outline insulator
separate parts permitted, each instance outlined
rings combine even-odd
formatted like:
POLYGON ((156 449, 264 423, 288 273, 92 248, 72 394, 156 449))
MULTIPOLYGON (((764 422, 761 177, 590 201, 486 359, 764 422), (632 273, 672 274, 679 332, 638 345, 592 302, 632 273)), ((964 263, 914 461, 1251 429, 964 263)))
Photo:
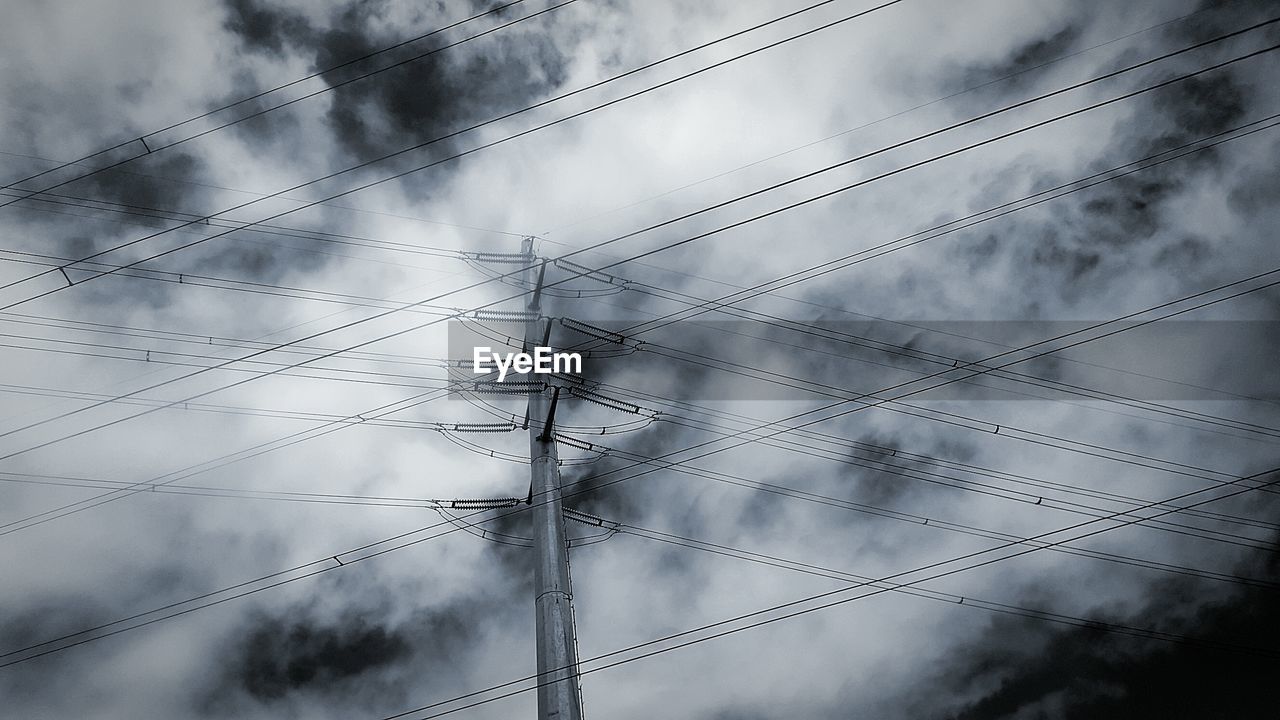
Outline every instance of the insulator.
POLYGON ((598 527, 604 527, 606 523, 603 519, 568 507, 564 507, 563 512, 566 518, 598 527))
POLYGON ((591 452, 599 452, 598 448, 591 443, 569 436, 558 433, 554 433, 554 437, 557 442, 575 448, 591 452))
POLYGON ((604 283, 613 284, 620 282, 625 282, 616 277, 570 261, 562 259, 557 259, 553 261, 556 267, 569 271, 584 277, 599 281, 604 283))
POLYGON ((469 392, 500 394, 526 394, 544 391, 546 383, 530 381, 510 381, 506 382, 486 381, 476 381, 468 388, 469 392))
POLYGON ((495 499, 464 499, 445 501, 441 504, 447 504, 450 508, 455 509, 474 510, 513 507, 521 503, 522 500, 515 498, 499 498, 495 499))
POLYGON ((517 427, 514 423, 458 423, 452 424, 451 429, 454 432, 471 433, 485 433, 508 432, 514 431, 517 427))
POLYGON ((615 344, 622 345, 626 344, 626 338, 622 335, 575 320, 571 318, 560 318, 560 322, 563 326, 580 333, 615 344))
POLYGON ((470 312, 470 317, 477 320, 506 321, 514 321, 527 322, 539 319, 538 314, 530 311, 522 310, 482 309, 474 310, 470 312))
POLYGON ((532 261, 528 256, 521 253, 472 252, 464 252, 463 256, 469 259, 481 262, 500 264, 526 264, 532 261))
POLYGON ((602 406, 611 409, 638 415, 642 414, 641 408, 636 405, 609 397, 595 392, 577 387, 570 387, 569 390, 573 396, 602 406))
POLYGON ((550 373, 551 378, 557 381, 556 385, 560 383, 563 387, 566 384, 579 385, 583 385, 587 382, 581 375, 573 375, 562 373, 550 373))

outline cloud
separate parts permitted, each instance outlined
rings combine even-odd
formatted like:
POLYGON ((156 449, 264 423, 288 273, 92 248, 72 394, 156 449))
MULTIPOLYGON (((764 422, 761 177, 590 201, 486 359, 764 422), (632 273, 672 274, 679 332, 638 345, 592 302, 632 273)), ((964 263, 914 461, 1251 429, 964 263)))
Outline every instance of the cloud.
MULTIPOLYGON (((512 253, 527 232, 546 256, 585 248, 1257 21, 1266 4, 976 2, 961 15, 946 3, 911 0, 459 159, 271 220, 270 232, 239 232, 184 248, 221 227, 197 224, 106 255, 117 265, 179 247, 147 268, 234 280, 238 291, 125 276, 83 281, 0 316, 6 409, 0 420, 3 492, 0 561, 7 569, 0 652, 311 562, 324 573, 0 670, 16 717, 361 717, 372 720, 530 674, 535 667, 530 552, 456 531, 338 568, 333 557, 401 533, 407 543, 451 528, 411 499, 525 496, 525 432, 478 434, 471 452, 450 443, 431 423, 520 420, 519 401, 410 400, 443 382, 444 330, 433 313, 496 302, 518 291, 487 276, 439 249, 512 253), (91 497, 103 489, 45 485, 52 477, 188 485, 189 495, 146 491, 28 527, 24 520, 91 497), (81 393, 178 401, 213 390, 198 402, 126 420, 144 406, 113 404, 87 411, 81 393), (179 381, 189 371, 291 340, 296 345, 179 381), (360 348, 227 389, 237 380, 358 344, 360 348), (421 307, 370 320, 387 306, 437 297, 421 307)), ((784 417, 793 425, 854 408, 803 414, 849 393, 871 392, 1038 339, 1068 322, 1104 320, 1272 268, 1277 142, 1264 132, 736 303, 749 317, 710 314, 637 334, 638 352, 587 359, 585 381, 600 393, 662 414, 638 431, 609 434, 638 416, 563 396, 557 421, 615 454, 562 469, 571 507, 612 520, 837 571, 917 580, 915 569, 1201 487, 1275 464, 1275 293, 1257 292, 1185 317, 1186 321, 1261 320, 1217 332, 1161 322, 1011 370, 1135 397, 1102 402, 992 374, 728 449, 731 434, 784 417), (664 456, 694 468, 689 474, 635 462, 664 456)), ((431 139, 775 17, 784 10, 760 3, 582 2, 350 84, 356 75, 547 6, 531 2, 154 137, 157 147, 306 92, 329 91, 68 185, 55 197, 0 208, 0 284, 40 270, 26 252, 78 258, 174 225, 176 213, 211 214, 431 139)), ((1272 661, 1049 624, 935 599, 885 593, 589 674, 582 684, 591 716, 650 717, 662 706, 692 717, 1078 717, 1220 707, 1253 710, 1272 661)), ((493 7, 475 2, 156 4, 129 13, 28 3, 0 33, 13 71, 0 80, 6 176, 16 179, 493 7)), ((609 268, 630 283, 618 294, 547 300, 546 314, 622 329, 1255 120, 1275 106, 1274 59, 1266 55, 609 268)), ((1276 577, 1268 558, 1278 518, 1271 494, 1254 492, 1166 518, 1178 526, 1116 528, 1067 551, 1044 550, 921 584, 934 591, 1221 641, 1267 644, 1275 625, 1269 593, 1170 569, 1276 577)), ((580 650, 584 659, 847 584, 622 534, 571 550, 580 650)), ((1270 29, 700 213, 571 258, 599 268, 1266 45, 1270 29)), ((259 220, 602 103, 867 7, 834 3, 553 105, 219 216, 223 222, 259 220)), ((495 718, 532 713, 532 693, 467 711, 495 718)), ((486 528, 527 537, 528 513, 501 510, 486 528)), ((67 284, 49 276, 5 290, 19 297, 67 284)))

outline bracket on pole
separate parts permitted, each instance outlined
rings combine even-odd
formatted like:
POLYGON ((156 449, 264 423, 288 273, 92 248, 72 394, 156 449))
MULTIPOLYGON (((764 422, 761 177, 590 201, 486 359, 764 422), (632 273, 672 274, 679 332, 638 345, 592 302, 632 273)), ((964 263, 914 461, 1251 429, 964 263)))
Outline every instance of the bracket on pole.
POLYGON ((535 288, 529 306, 529 310, 536 312, 540 307, 540 299, 543 287, 547 262, 545 258, 541 264, 535 288))
POLYGON ((555 320, 554 318, 547 318, 544 329, 544 333, 541 345, 543 347, 549 347, 549 344, 552 327, 555 320))
POLYGON ((546 419, 541 433, 537 438, 538 441, 543 442, 549 441, 552 437, 554 423, 554 419, 560 391, 559 385, 553 388, 553 395, 546 419))

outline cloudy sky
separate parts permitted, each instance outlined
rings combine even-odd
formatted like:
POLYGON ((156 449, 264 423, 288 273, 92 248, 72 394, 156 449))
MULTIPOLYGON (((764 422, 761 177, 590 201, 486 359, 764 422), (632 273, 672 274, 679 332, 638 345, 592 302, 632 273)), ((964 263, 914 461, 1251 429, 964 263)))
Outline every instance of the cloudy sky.
POLYGON ((567 506, 602 518, 606 528, 569 524, 585 714, 600 719, 1270 717, 1280 650, 1280 372, 1280 258, 1273 232, 1280 224, 1280 19, 1270 2, 965 0, 694 2, 690 0, 267 2, 8 0, 0 28, 0 394, 0 692, 6 718, 252 718, 533 717, 533 585, 525 506, 443 517, 428 499, 524 497, 528 489, 522 397, 447 391, 463 349, 453 332, 505 333, 491 313, 523 307, 510 256, 527 236, 548 263, 545 314, 623 333, 616 344, 557 323, 552 344, 591 350, 557 413, 567 506), (455 432, 484 422, 509 432, 455 432))

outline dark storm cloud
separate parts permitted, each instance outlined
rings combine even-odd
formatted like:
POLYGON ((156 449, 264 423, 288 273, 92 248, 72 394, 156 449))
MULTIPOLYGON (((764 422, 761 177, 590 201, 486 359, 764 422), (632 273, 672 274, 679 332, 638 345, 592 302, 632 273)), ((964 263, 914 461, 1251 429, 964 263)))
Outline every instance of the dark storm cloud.
MULTIPOLYGON (((256 700, 264 702, 278 699, 292 692, 311 690, 341 691, 341 682, 356 679, 365 672, 400 661, 410 652, 410 639, 401 631, 371 624, 366 618, 351 614, 330 625, 292 619, 259 617, 247 633, 237 659, 239 666, 235 671, 235 680, 243 691, 256 700)), ((431 623, 427 630, 436 638, 441 623, 431 623)))
MULTIPOLYGON (((566 49, 545 29, 555 18, 539 18, 529 22, 531 30, 521 26, 436 53, 366 79, 335 87, 325 118, 345 161, 360 161, 436 139, 480 121, 515 110, 545 95, 565 80, 566 49)), ((255 0, 237 0, 229 4, 227 26, 251 52, 298 55, 309 59, 315 70, 331 67, 374 52, 405 39, 382 35, 373 27, 386 11, 385 3, 349 3, 332 12, 327 25, 319 27, 293 10, 273 8, 255 0)), ((403 60, 475 33, 503 20, 505 13, 498 13, 452 31, 325 75, 332 87, 353 76, 403 60)), ((420 13, 418 27, 433 29, 480 12, 489 4, 435 4, 420 13)), ((474 142, 453 139, 431 146, 431 157, 442 157, 474 142)))
MULTIPOLYGON (((531 550, 456 534, 458 545, 424 545, 421 553, 386 567, 397 579, 369 579, 363 565, 228 603, 163 627, 175 634, 159 637, 159 626, 29 665, 46 675, 10 671, 20 716, 35 716, 65 686, 68 706, 99 702, 112 716, 376 717, 523 675, 533 662, 531 550), (419 581, 434 562, 447 567, 453 585, 424 588, 419 581), (164 667, 164 651, 191 661, 164 667), (98 649, 113 662, 88 669, 98 649), (164 643, 190 631, 192 644, 164 643)), ((1005 717, 1015 708, 1067 708, 1080 717, 1137 714, 1129 707, 1155 694, 1146 684, 1173 677, 1163 687, 1194 688, 1195 673, 1214 673, 1207 695, 1233 692, 1226 671, 1262 684, 1272 666, 1224 663, 1225 670, 1203 667, 1199 650, 1117 638, 958 608, 984 630, 933 624, 950 606, 924 602, 904 609, 894 596, 859 619, 836 611, 777 625, 776 643, 755 632, 740 635, 742 654, 730 661, 680 665, 695 652, 591 675, 588 690, 616 717, 653 715, 652 706, 690 700, 690 716, 712 719, 891 717, 857 710, 913 688, 897 705, 919 711, 903 717, 1005 717), (859 662, 883 667, 873 687, 850 669, 859 662), (649 693, 648 678, 676 676, 649 693)), ((1280 180, 1266 162, 1229 178, 1227 151, 1173 164, 946 241, 942 272, 903 253, 793 291, 833 308, 812 318, 807 307, 787 316, 851 335, 825 339, 741 320, 759 338, 685 330, 677 325, 650 338, 686 350, 835 386, 827 390, 873 390, 939 367, 916 352, 981 357, 974 345, 917 328, 867 322, 863 328, 838 309, 868 309, 864 280, 885 277, 889 319, 919 316, 949 306, 930 301, 956 288, 958 293, 1009 287, 1016 302, 978 300, 973 312, 1074 318, 1092 296, 1138 277, 1201 278, 1233 273, 1222 264, 1236 250, 1229 238, 1179 228, 1179 203, 1216 179, 1247 216, 1269 212, 1280 180), (900 346, 887 352, 861 345, 860 337, 900 346)), ((554 93, 573 67, 575 78, 602 72, 621 57, 657 57, 690 39, 722 35, 744 25, 753 3, 722 3, 715 11, 687 13, 683 3, 663 11, 676 16, 670 27, 646 3, 581 3, 568 30, 554 13, 214 134, 203 141, 138 160, 137 169, 157 179, 112 173, 73 189, 117 202, 202 213, 235 203, 180 180, 227 184, 229 176, 269 191, 444 134, 554 93)), ((951 551, 954 534, 720 483, 664 469, 615 484, 619 478, 651 470, 620 455, 586 466, 564 466, 568 506, 609 518, 862 573, 918 566, 922 556, 951 551)), ((552 165, 490 151, 382 186, 371 202, 435 213, 487 217, 497 205, 534 220, 562 212, 562 200, 588 208, 752 159, 751 142, 705 158, 668 158, 686 127, 669 122, 681 103, 634 103, 608 118, 607 132, 551 133, 537 147, 552 165), (597 163, 638 127, 675 127, 651 148, 659 163, 622 169, 641 181, 631 186, 597 163), (590 179, 581 199, 546 179, 590 179), (509 183, 528 192, 462 197, 509 183)), ((858 466, 754 444, 692 464, 839 499, 1009 531, 1048 519, 1037 510, 894 474, 908 470, 961 474, 907 459, 906 453, 991 465, 1066 482, 1080 481, 1075 457, 1005 453, 1001 441, 878 409, 814 428, 844 439, 826 452, 858 466)), ((323 69, 489 7, 465 3, 346 2, 316 11, 310 5, 228 0, 200 32, 217 39, 199 51, 233 78, 183 102, 182 108, 209 108, 299 75, 298 68, 323 69)), ((745 611, 756 594, 733 597, 748 575, 726 559, 626 538, 572 555, 581 597, 617 593, 617 601, 580 606, 587 655, 679 630, 730 614, 722 605, 743 601, 745 611)), ((1237 70, 1131 102, 1123 123, 1086 138, 1065 124, 1035 139, 1057 172, 1039 168, 1038 159, 1004 168, 1005 161, 974 156, 960 173, 992 180, 991 188, 1057 185, 1078 169, 1147 154, 1252 117, 1264 78, 1237 70), (1079 147, 1079 166, 1059 149, 1079 147)), ((483 477, 493 494, 524 497, 529 469, 421 447, 379 435, 314 443, 271 466, 221 475, 215 484, 417 497, 483 477)), ((1238 641, 1250 621, 1263 630, 1246 641, 1277 646, 1275 609, 1259 594, 1125 577, 1120 600, 1091 613, 1100 619, 1238 641)), ((749 231, 659 256, 659 263, 724 278, 719 253, 749 253, 758 266, 742 273, 779 276, 791 260, 808 263, 847 253, 860 239, 825 230, 831 226, 891 223, 932 207, 931 187, 904 204, 892 191, 869 198, 866 215, 793 216, 815 231, 759 246, 749 231)), ((381 296, 411 274, 372 276, 353 263, 340 268, 277 241, 243 233, 173 256, 174 268, 270 283, 296 273, 289 284, 381 296)), ((927 53, 915 53, 937 83, 970 85, 1021 71, 1093 43, 1098 2, 1078 4, 1056 27, 1014 40, 994 16, 958 50, 984 59, 943 68, 927 53)), ((0 618, 3 651, 209 588, 91 588, 82 597, 41 597, 37 592, 0 618)), ((772 84, 794 83, 798 66, 761 59, 743 89, 729 73, 705 77, 708 103, 689 118, 689 135, 720 128, 720 115, 757 112, 761 148, 824 135, 832 129, 791 114, 791 108, 752 106, 772 84)), ((723 371, 646 352, 586 364, 587 378, 694 403, 714 397, 743 399, 771 386, 723 371)), ((396 531, 364 508, 330 516, 333 526, 303 514, 253 504, 254 511, 200 514, 230 537, 266 537, 309 560, 317 548, 396 531)), ((153 313, 182 289, 149 282, 103 282, 67 293, 82 304, 66 312, 114 323, 91 310, 138 309, 137 324, 213 334, 206 322, 246 323, 236 299, 206 307, 208 318, 153 313)), ((275 427, 253 421, 194 434, 158 423, 138 429, 166 463, 274 437, 275 427)), ((795 106, 817 117, 827 105, 855 97, 895 69, 849 62, 859 70, 828 82, 817 65, 796 85, 795 106)), ((1059 85, 1047 76, 1029 73, 911 120, 929 128, 1059 85)), ((973 590, 993 598, 1083 614, 1039 566, 973 590)), ((266 383, 248 399, 264 406, 346 411, 374 406, 374 399, 332 388, 281 388, 266 383)), ((598 441, 651 458, 719 436, 667 422, 598 441)), ((548 304, 549 315, 599 310, 606 321, 628 324, 672 306, 633 292, 619 297, 640 312, 580 301, 548 304)), ((361 235, 396 232, 390 219, 357 228, 346 214, 319 207, 281 222, 361 235)), ((190 534, 188 523, 152 540, 204 577, 217 577, 227 562, 196 547, 167 544, 190 534)), ((1137 433, 1130 424, 1104 428, 1123 448, 1180 458, 1168 451, 1182 436, 1137 433)), ((108 241, 88 225, 67 223, 57 242, 71 256, 88 254, 108 241)), ((442 36, 310 82, 322 88, 446 41, 442 36)), ((624 266, 620 272, 663 287, 716 296, 680 276, 624 266)), ((70 465, 90 464, 131 477, 116 447, 90 447, 70 465)), ((562 397, 562 423, 631 421, 562 397)), ((1049 412, 1025 427, 1075 436, 1081 415, 1049 412)), ((499 511, 488 528, 517 536, 531 536, 528 512, 499 511)), ((463 148, 471 139, 443 142, 392 165, 396 171, 463 148)), ((760 575, 760 588, 790 600, 788 575, 760 575)), ((956 205, 1002 197, 955 182, 956 205)), ((456 407, 431 406, 415 418, 455 420, 456 407)), ((890 27, 869 58, 915 28, 890 27)), ((497 15, 449 33, 450 41, 499 22, 497 15)), ((414 340, 386 352, 440 354, 414 340)), ((451 247, 472 247, 470 234, 442 231, 451 247)), ((1267 363, 1261 337, 1241 351, 1258 352, 1246 365, 1267 363)), ((764 179, 722 188, 726 197, 767 184, 764 179)), ((1136 531, 1134 554, 1145 557, 1154 545, 1136 531)), ((86 533, 112 530, 86 512, 86 533)), ((81 386, 72 375, 48 376, 51 385, 81 386)), ((842 36, 816 54, 842 56, 842 36)), ((783 415, 755 406, 743 411, 765 419, 783 415)), ((271 105, 270 98, 240 106, 236 114, 271 105)), ((335 192, 357 182, 346 176, 332 182, 335 192)), ((122 88, 118 99, 133 103, 138 90, 122 88)), ((67 544, 68 564, 87 555, 67 544)), ((1186 38, 1141 41, 1178 47, 1186 38)), ((807 395, 798 389, 777 390, 790 400, 807 395)), ((169 29, 178 37, 185 27, 175 16, 169 29)))
POLYGON ((1024 88, 1035 79, 1035 73, 1029 72, 1048 62, 1069 54, 1074 50, 1083 32, 1081 25, 1072 24, 1056 30, 1044 36, 1027 41, 1009 51, 1002 59, 986 64, 951 68, 944 77, 947 83, 962 88, 974 87, 1005 78, 1010 79, 1000 85, 1001 93, 1024 88))
POLYGON ((227 0, 227 17, 225 24, 226 29, 239 36, 245 49, 251 52, 283 55, 289 46, 312 41, 318 32, 303 14, 288 8, 279 7, 259 0, 227 0))
MULTIPOLYGON (((1216 172, 1216 152, 1212 149, 1120 178, 1048 205, 1041 220, 1014 216, 958 247, 950 246, 950 252, 962 256, 971 269, 980 271, 999 255, 1009 254, 1022 269, 1017 281, 1025 288, 1023 318, 1036 318, 1044 294, 1030 289, 1051 290, 1067 303, 1077 303, 1121 281, 1138 266, 1182 264, 1177 269, 1191 272, 1205 261, 1208 247, 1204 240, 1179 229, 1175 214, 1177 200, 1197 174, 1216 172)), ((1142 120, 1124 122, 1101 156, 1116 164, 1136 160, 1230 128, 1249 119, 1247 86, 1229 70, 1185 80, 1138 98, 1129 107, 1126 116, 1142 120)), ((1058 185, 1067 178, 1045 176, 1031 181, 1034 188, 1058 185)), ((997 181, 1003 186, 1007 174, 997 181)))
MULTIPOLYGON (((1080 720, 1104 717, 1147 718, 1191 717, 1204 718, 1267 717, 1274 711, 1274 678, 1280 670, 1280 660, 1242 651, 1214 648, 1204 644, 1225 644, 1274 652, 1280 645, 1280 596, 1273 590, 1250 588, 1224 594, 1194 579, 1174 578, 1151 584, 1143 605, 1125 611, 1104 609, 1093 614, 1095 622, 1142 627, 1197 638, 1202 644, 1174 644, 1113 634, 1093 627, 1067 628, 1016 616, 992 615, 985 618, 972 638, 949 649, 921 684, 931 690, 917 698, 904 698, 911 717, 974 720, 1035 717, 1047 720, 1080 720)), ((1260 560, 1241 567, 1257 577, 1280 579, 1277 555, 1259 553, 1260 560)), ((1051 606, 1054 589, 1030 590, 1028 605, 1051 606)))
MULTIPOLYGON (((1231 189, 1228 197, 1234 209, 1247 216, 1257 216, 1265 213, 1274 214, 1280 206, 1280 167, 1269 164, 1251 167, 1239 176, 1237 181, 1231 189)), ((1280 148, 1280 143, 1273 142, 1260 156, 1273 157, 1280 148)))
MULTIPOLYGON (((139 608, 155 606, 157 598, 178 598, 207 590, 198 574, 191 571, 189 567, 175 563, 157 565, 96 582, 94 587, 82 591, 64 590, 19 593, 15 591, 0 601, 0 654, 14 653, 0 661, 8 662, 93 637, 95 633, 76 635, 87 629, 134 614, 139 608), (40 646, 24 653, 14 652, 31 646, 40 646), (68 635, 74 636, 65 641, 49 642, 68 635)), ((39 696, 39 679, 63 663, 92 660, 95 654, 100 658, 121 649, 131 636, 125 636, 70 649, 27 661, 4 669, 0 674, 0 694, 10 697, 21 695, 39 696)))
POLYGON ((242 706, 288 706, 305 699, 322 699, 344 705, 363 702, 393 709, 404 703, 407 676, 414 676, 413 687, 444 687, 461 673, 485 627, 501 625, 516 583, 505 581, 489 593, 476 592, 451 601, 407 609, 396 597, 411 597, 423 590, 405 586, 394 592, 382 585, 364 586, 326 578, 317 597, 339 592, 344 599, 339 610, 330 610, 319 600, 254 612, 245 617, 214 651, 212 661, 218 669, 198 703, 205 714, 224 715, 242 706))

